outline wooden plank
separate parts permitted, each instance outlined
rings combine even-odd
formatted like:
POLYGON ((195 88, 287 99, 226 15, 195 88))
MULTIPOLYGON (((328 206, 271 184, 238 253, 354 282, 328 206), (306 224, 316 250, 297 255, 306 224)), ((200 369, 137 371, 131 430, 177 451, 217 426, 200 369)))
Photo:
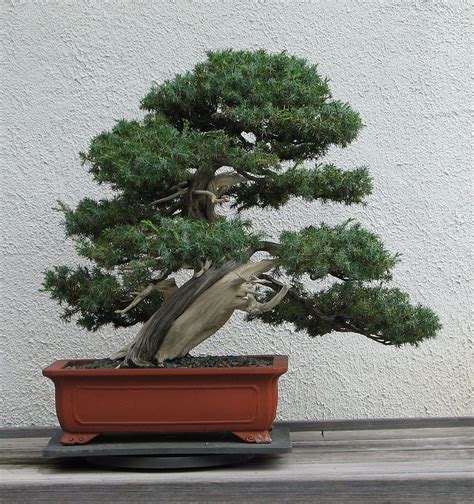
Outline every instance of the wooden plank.
POLYGON ((110 487, 106 482, 82 485, 73 481, 61 486, 46 484, 41 487, 30 487, 12 486, 0 490, 0 502, 27 504, 31 503, 46 504, 66 503, 71 504, 143 503, 250 504, 290 503, 339 504, 347 503, 356 504, 381 503, 400 504, 456 504, 472 502, 473 487, 472 481, 456 477, 443 480, 407 481, 332 481, 328 482, 315 480, 289 486, 286 482, 276 481, 269 485, 265 482, 255 482, 251 486, 236 482, 213 482, 189 483, 184 476, 183 481, 178 483, 165 483, 157 487, 149 483, 119 484, 110 487))
POLYGON ((45 461, 39 457, 49 437, 27 437, 0 438, 0 502, 81 503, 135 502, 256 503, 300 502, 365 504, 373 502, 396 503, 473 503, 474 485, 474 429, 454 423, 457 427, 352 430, 344 431, 337 430, 320 432, 300 431, 292 433, 294 453, 266 459, 258 459, 241 466, 217 468, 205 471, 155 472, 106 471, 92 467, 78 460, 45 461))
MULTIPOLYGON (((288 426, 291 432, 330 431, 371 430, 435 428, 448 427, 474 427, 474 417, 438 417, 416 418, 397 418, 342 420, 312 421, 285 421, 277 422, 277 424, 288 426)), ((36 437, 40 436, 51 437, 57 428, 57 426, 32 426, 28 427, 14 427, 0 428, 0 438, 29 437, 36 437)))
MULTIPOLYGON (((292 433, 293 446, 302 449, 313 448, 315 452, 345 451, 390 450, 420 450, 432 448, 439 450, 456 448, 463 449, 473 448, 474 442, 474 429, 468 428, 454 428, 452 429, 417 429, 377 431, 327 431, 323 437, 320 432, 300 432, 292 433)), ((17 438, 0 438, 0 464, 13 459, 29 458, 33 457, 41 459, 41 451, 50 439, 48 437, 32 438, 17 438)))
MULTIPOLYGON (((230 469, 211 470, 212 475, 218 474, 225 479, 243 478, 248 481, 267 479, 271 480, 283 478, 289 481, 309 478, 322 479, 330 478, 335 479, 345 478, 349 475, 354 479, 369 479, 375 476, 391 478, 401 475, 405 477, 416 477, 421 474, 431 474, 464 473, 473 475, 472 450, 432 450, 407 452, 402 450, 397 452, 363 451, 349 454, 347 451, 328 453, 321 453, 316 450, 301 450, 295 448, 295 453, 266 460, 261 460, 230 469)), ((77 481, 84 477, 88 479, 102 478, 101 471, 96 471, 87 465, 76 462, 72 465, 62 462, 51 465, 51 471, 47 471, 47 479, 59 482, 73 478, 77 481)), ((24 460, 18 465, 14 463, 5 463, 0 472, 9 481, 27 481, 31 484, 45 480, 44 467, 37 467, 37 464, 24 460)), ((196 472, 187 472, 187 480, 191 479, 196 472)), ((111 482, 116 473, 107 475, 111 482)), ((166 474, 165 479, 172 479, 174 475, 166 474)), ((197 481, 202 480, 202 474, 198 473, 197 481)), ((134 474, 133 479, 141 478, 139 474, 134 474)), ((160 481, 160 474, 154 476, 160 481)))
POLYGON ((331 431, 338 430, 347 431, 351 430, 398 429, 408 429, 454 427, 474 427, 474 417, 469 416, 465 417, 402 418, 363 419, 347 420, 309 421, 298 421, 282 422, 280 423, 288 425, 291 432, 304 431, 331 431))
MULTIPOLYGON (((448 460, 425 460, 421 457, 415 460, 388 461, 382 458, 376 462, 368 461, 362 457, 354 462, 343 460, 331 463, 324 460, 316 461, 311 457, 302 457, 297 453, 256 460, 240 466, 218 468, 204 472, 200 470, 186 471, 186 482, 198 484, 210 480, 218 482, 231 481, 245 483, 285 481, 295 483, 311 480, 329 481, 354 480, 367 481, 375 479, 398 480, 439 479, 446 478, 473 477, 473 465, 456 456, 448 460)), ((148 482, 152 484, 183 481, 183 474, 179 472, 144 472, 108 471, 98 470, 78 460, 71 464, 67 464, 63 461, 52 464, 49 468, 32 465, 4 465, 0 470, 2 483, 32 485, 77 483, 92 484, 106 481, 111 484, 148 482)))
POLYGON ((293 441, 297 441, 301 440, 315 442, 322 440, 328 440, 335 441, 342 440, 346 441, 351 440, 375 440, 379 439, 405 440, 403 439, 411 440, 431 438, 437 438, 442 439, 461 436, 472 437, 474 432, 474 427, 453 427, 449 428, 440 428, 398 429, 347 431, 292 431, 291 434, 293 441))
MULTIPOLYGON (((389 444, 369 448, 362 446, 355 447, 350 445, 345 446, 341 445, 335 446, 314 445, 307 443, 296 443, 292 446, 298 453, 298 461, 303 461, 309 459, 314 462, 352 462, 386 460, 384 461, 417 460, 448 460, 456 458, 460 460, 474 460, 474 449, 472 439, 458 441, 460 443, 451 446, 442 444, 427 446, 420 445, 416 446, 400 446, 389 444)), ((0 465, 45 465, 49 461, 42 456, 42 450, 48 442, 48 438, 30 438, 29 440, 21 439, 16 442, 0 443, 0 465)))

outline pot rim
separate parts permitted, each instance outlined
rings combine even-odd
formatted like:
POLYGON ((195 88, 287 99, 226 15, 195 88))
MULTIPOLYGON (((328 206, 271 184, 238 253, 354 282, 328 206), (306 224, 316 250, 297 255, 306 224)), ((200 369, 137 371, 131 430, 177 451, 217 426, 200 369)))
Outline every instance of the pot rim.
POLYGON ((42 374, 47 377, 96 376, 164 376, 191 375, 234 375, 248 374, 265 375, 270 374, 272 375, 285 373, 288 368, 288 356, 282 355, 253 355, 248 357, 261 358, 273 358, 273 364, 268 366, 255 367, 225 367, 221 368, 213 367, 189 368, 136 368, 114 369, 107 368, 81 369, 65 369, 66 365, 77 364, 84 364, 95 361, 97 359, 67 359, 57 360, 42 370, 42 374))

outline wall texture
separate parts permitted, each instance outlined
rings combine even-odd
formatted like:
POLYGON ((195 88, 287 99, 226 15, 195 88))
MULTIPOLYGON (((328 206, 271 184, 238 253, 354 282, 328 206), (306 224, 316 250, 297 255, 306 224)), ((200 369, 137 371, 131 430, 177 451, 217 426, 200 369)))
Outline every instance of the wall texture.
POLYGON ((438 338, 416 349, 384 347, 360 336, 335 334, 312 340, 288 326, 274 329, 258 324, 248 325, 237 315, 223 330, 199 348, 199 352, 228 353, 278 352, 290 354, 291 369, 281 383, 280 417, 287 419, 316 419, 469 415, 473 410, 469 365, 473 355, 470 322, 472 251, 472 191, 470 169, 472 150, 470 135, 469 3, 456 0, 302 1, 209 1, 3 0, 3 44, 2 207, 1 380, 1 424, 8 426, 51 424, 55 421, 52 384, 41 376, 41 368, 58 358, 100 356, 123 344, 133 332, 107 329, 93 335, 59 321, 57 306, 39 291, 43 270, 55 263, 75 263, 73 247, 63 239, 59 216, 50 210, 58 197, 72 205, 86 195, 100 194, 81 168, 77 154, 95 134, 111 126, 115 118, 139 116, 138 102, 151 85, 193 66, 210 49, 229 47, 288 51, 320 64, 320 73, 331 77, 334 96, 350 101, 367 125, 357 142, 347 149, 331 151, 328 158, 346 166, 369 164, 377 187, 367 206, 362 208, 292 202, 279 214, 252 212, 268 229, 297 228, 323 220, 332 224, 353 216, 381 235, 389 248, 404 255, 396 271, 395 284, 409 291, 414 301, 423 302, 439 312, 445 328, 438 338))

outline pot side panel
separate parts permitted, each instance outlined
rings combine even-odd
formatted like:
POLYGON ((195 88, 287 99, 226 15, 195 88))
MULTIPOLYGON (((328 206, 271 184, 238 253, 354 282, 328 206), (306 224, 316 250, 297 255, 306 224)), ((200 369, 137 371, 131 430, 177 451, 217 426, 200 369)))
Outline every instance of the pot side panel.
POLYGON ((146 386, 138 387, 96 386, 76 387, 72 394, 73 416, 77 425, 90 427, 98 424, 105 426, 156 425, 219 424, 240 423, 245 424, 255 422, 258 412, 258 388, 251 386, 221 386, 146 386))

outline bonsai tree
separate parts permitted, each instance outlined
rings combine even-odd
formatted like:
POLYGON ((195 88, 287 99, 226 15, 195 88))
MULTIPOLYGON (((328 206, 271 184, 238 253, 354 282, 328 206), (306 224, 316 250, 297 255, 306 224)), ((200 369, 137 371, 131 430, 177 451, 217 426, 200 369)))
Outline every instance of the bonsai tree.
POLYGON ((193 70, 153 88, 142 101, 144 120, 119 120, 111 130, 97 135, 81 158, 95 181, 113 190, 113 196, 98 200, 84 198, 74 210, 59 201, 58 208, 64 215, 65 235, 75 241, 77 253, 88 261, 86 266, 56 266, 45 274, 44 289, 65 308, 62 317, 92 331, 110 323, 117 328, 141 324, 134 340, 113 356, 123 367, 156 365, 185 355, 224 325, 236 309, 246 311, 249 319, 258 318, 269 324, 293 323, 296 328, 314 337, 335 331, 357 333, 385 345, 416 344, 435 335, 440 326, 437 316, 427 307, 410 304, 407 293, 386 286, 399 255, 388 252, 376 235, 350 220, 334 227, 311 221, 305 229, 284 231, 276 241, 268 239, 268 222, 253 223, 241 217, 241 212, 254 207, 278 209, 292 198, 338 202, 348 205, 362 203, 371 192, 372 182, 365 166, 347 170, 319 161, 332 145, 344 147, 354 140, 362 127, 361 117, 348 104, 332 98, 327 80, 320 77, 314 65, 285 53, 269 54, 264 51, 225 51, 208 52, 206 61, 195 66, 193 70), (305 277, 331 286, 310 291, 304 288, 305 277), (174 277, 180 270, 190 270, 192 277, 178 285, 174 277), (236 216, 229 219, 218 213, 219 205, 226 203, 236 216))

